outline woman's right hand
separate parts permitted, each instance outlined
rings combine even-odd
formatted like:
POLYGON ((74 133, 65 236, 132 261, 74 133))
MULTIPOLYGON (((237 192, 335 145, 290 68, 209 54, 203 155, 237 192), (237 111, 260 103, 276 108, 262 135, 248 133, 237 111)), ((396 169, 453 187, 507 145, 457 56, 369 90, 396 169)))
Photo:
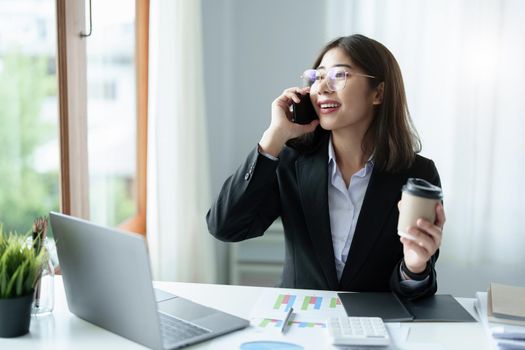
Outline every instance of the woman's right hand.
POLYGON ((319 123, 318 119, 313 120, 310 124, 303 125, 291 122, 291 113, 290 108, 293 102, 300 103, 300 95, 305 95, 309 92, 309 88, 302 88, 295 87, 284 90, 282 94, 275 99, 272 104, 271 115, 271 123, 269 127, 265 132, 259 144, 262 151, 276 157, 280 152, 288 140, 302 135, 314 131, 319 123))

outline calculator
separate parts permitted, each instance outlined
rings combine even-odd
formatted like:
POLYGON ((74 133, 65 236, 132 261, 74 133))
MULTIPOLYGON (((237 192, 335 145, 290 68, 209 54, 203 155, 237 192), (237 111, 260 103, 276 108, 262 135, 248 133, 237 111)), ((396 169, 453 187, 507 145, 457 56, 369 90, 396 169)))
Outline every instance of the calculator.
POLYGON ((390 343, 390 337, 382 319, 378 317, 345 317, 334 317, 327 320, 327 326, 330 338, 333 345, 341 346, 345 345, 364 346, 388 346, 390 343))

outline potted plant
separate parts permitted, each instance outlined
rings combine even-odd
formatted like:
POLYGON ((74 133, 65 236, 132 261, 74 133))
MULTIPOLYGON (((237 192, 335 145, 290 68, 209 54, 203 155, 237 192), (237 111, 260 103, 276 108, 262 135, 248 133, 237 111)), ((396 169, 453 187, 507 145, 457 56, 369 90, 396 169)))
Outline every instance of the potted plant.
POLYGON ((15 337, 28 333, 31 317, 31 306, 34 295, 34 289, 37 282, 43 265, 47 260, 47 254, 44 248, 37 253, 32 245, 27 243, 27 237, 23 235, 19 235, 11 233, 7 234, 3 233, 3 228, 0 224, 0 337, 15 337))

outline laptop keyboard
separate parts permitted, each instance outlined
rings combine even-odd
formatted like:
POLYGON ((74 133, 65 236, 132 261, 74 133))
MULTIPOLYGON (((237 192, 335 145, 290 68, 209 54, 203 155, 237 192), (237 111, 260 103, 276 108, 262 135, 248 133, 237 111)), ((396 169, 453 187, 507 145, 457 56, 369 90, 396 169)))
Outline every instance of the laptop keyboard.
POLYGON ((211 333, 211 330, 206 329, 198 326, 194 324, 174 317, 163 313, 159 313, 160 315, 161 330, 163 335, 163 341, 166 343, 173 343, 182 341, 188 339, 194 338, 204 334, 211 333))

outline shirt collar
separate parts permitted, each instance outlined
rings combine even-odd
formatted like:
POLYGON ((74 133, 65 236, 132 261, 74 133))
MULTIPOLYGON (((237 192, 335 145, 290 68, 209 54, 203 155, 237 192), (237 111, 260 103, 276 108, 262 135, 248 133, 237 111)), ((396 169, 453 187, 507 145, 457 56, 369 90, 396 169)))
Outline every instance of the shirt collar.
MULTIPOLYGON (((337 171, 337 167, 335 151, 333 150, 332 136, 331 134, 329 138, 328 149, 328 159, 329 173, 332 177, 336 175, 337 171)), ((358 176, 363 177, 367 176, 373 169, 374 162, 373 159, 373 153, 369 158, 365 165, 363 169, 360 170, 354 175, 358 176)))

